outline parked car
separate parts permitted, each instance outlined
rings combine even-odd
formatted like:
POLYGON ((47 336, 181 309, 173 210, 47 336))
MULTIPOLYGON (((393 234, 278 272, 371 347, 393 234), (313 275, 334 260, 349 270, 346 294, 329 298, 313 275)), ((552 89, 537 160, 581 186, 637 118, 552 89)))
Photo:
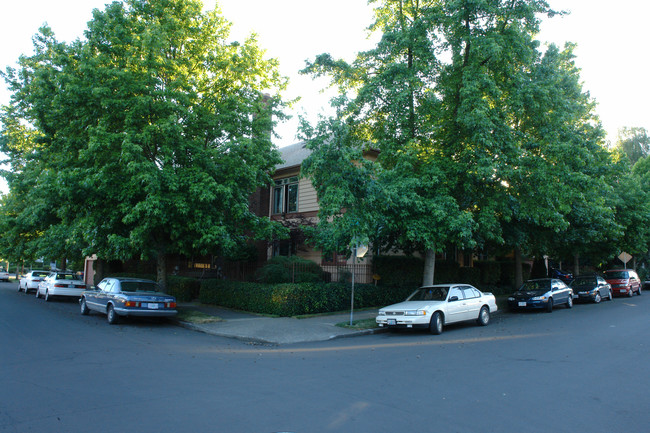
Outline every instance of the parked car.
POLYGON ((0 270, 0 281, 10 282, 9 281, 9 276, 10 276, 8 272, 3 270, 0 270))
POLYGON ((535 279, 526 281, 517 291, 508 298, 508 304, 510 309, 514 311, 521 309, 545 309, 548 313, 552 312, 555 305, 565 304, 568 308, 572 308, 573 304, 573 290, 562 281, 558 279, 550 278, 544 278, 542 279, 535 279))
POLYGON ((39 284, 43 279, 49 275, 50 271, 40 270, 33 270, 28 272, 24 277, 20 279, 19 283, 19 287, 18 291, 24 291, 26 295, 31 290, 37 291, 39 284))
POLYGON ((484 293, 472 286, 464 284, 445 284, 422 287, 415 291, 403 302, 385 307, 380 309, 376 318, 376 322, 380 327, 397 328, 428 328, 431 333, 440 334, 443 330, 444 325, 461 321, 476 320, 479 325, 486 326, 489 322, 491 313, 498 311, 494 295, 490 293, 484 293))
POLYGON ((56 272, 51 272, 40 282, 36 291, 36 297, 39 298, 43 294, 45 301, 50 301, 53 296, 62 297, 74 297, 79 298, 83 292, 87 288, 86 284, 82 281, 76 273, 64 271, 54 271, 56 272))
POLYGON ((80 310, 82 315, 88 315, 92 310, 107 315, 107 319, 110 324, 116 324, 121 316, 169 317, 177 314, 175 297, 162 292, 159 285, 153 281, 144 279, 126 278, 104 278, 95 289, 85 291, 80 297, 80 310))
POLYGON ((572 281, 574 277, 572 273, 571 272, 567 272, 556 268, 552 268, 551 270, 550 277, 562 280, 567 285, 572 281))
POLYGON ((589 301, 597 303, 600 303, 602 299, 607 299, 611 301, 613 298, 613 293, 611 285, 602 277, 594 275, 577 276, 570 284, 574 294, 574 298, 581 301, 589 301))
POLYGON ((631 297, 635 292, 640 296, 642 291, 641 282, 636 272, 632 270, 624 269, 612 269, 604 272, 604 277, 606 280, 612 287, 614 295, 628 296, 631 297))

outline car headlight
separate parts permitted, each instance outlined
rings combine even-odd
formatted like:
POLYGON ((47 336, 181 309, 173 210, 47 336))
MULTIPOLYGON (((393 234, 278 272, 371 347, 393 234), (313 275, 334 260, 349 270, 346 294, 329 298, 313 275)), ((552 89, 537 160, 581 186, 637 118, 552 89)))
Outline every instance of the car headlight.
POLYGON ((547 296, 545 295, 541 296, 531 298, 532 301, 542 301, 547 299, 547 296))
POLYGON ((384 311, 380 311, 379 310, 378 315, 383 316, 387 315, 386 314, 384 311))
POLYGON ((515 301, 515 298, 514 297, 510 297, 509 296, 508 301, 515 301))
POLYGON ((426 310, 408 310, 406 311, 405 312, 405 316, 423 316, 427 315, 426 310))

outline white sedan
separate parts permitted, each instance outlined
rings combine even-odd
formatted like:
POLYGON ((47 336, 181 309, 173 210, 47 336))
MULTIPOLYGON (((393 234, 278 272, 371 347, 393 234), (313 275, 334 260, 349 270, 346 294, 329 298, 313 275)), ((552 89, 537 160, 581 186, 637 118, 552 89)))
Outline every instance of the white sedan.
POLYGON ((18 291, 24 291, 26 295, 28 292, 33 290, 37 290, 40 283, 43 279, 49 275, 50 271, 40 270, 33 270, 28 272, 24 277, 20 279, 19 283, 19 287, 18 291))
POLYGON ((432 334, 440 334, 445 324, 472 320, 476 320, 479 325, 486 326, 490 320, 490 314, 498 310, 494 295, 490 293, 483 293, 471 285, 463 284, 442 284, 418 288, 403 302, 385 307, 380 309, 376 321, 380 327, 397 328, 428 328, 432 334))
POLYGON ((58 271, 60 272, 52 272, 41 281, 36 291, 36 297, 39 298, 43 294, 45 301, 50 301, 53 296, 60 296, 80 298, 82 293, 87 287, 83 280, 76 274, 72 272, 58 271))

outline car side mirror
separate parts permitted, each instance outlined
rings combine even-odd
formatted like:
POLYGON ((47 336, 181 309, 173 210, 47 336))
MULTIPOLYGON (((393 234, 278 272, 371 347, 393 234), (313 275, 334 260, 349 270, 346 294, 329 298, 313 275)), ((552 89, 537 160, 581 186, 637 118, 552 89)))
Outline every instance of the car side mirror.
POLYGON ((458 296, 452 296, 449 300, 449 302, 457 301, 459 300, 458 296))

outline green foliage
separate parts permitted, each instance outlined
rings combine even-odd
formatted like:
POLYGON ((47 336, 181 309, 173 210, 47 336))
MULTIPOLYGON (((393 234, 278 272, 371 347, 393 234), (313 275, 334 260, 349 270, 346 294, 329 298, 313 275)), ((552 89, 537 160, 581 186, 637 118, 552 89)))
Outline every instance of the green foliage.
POLYGON ((47 26, 35 38, 35 55, 21 57, 18 70, 9 69, 3 75, 13 93, 11 105, 2 109, 2 150, 9 155, 12 173, 7 175, 10 191, 0 225, 12 229, 0 244, 0 251, 24 257, 98 255, 102 260, 158 257, 159 276, 164 280, 164 258, 169 254, 228 254, 250 238, 268 238, 283 230, 267 218, 257 217, 248 210, 248 197, 259 187, 267 187, 271 170, 280 159, 270 140, 274 119, 283 119, 281 93, 287 81, 279 75, 277 60, 265 58, 253 36, 240 43, 229 42, 229 23, 216 11, 204 11, 198 0, 130 0, 108 4, 103 11, 95 10, 83 40, 66 45, 58 42, 47 26), (8 249, 13 242, 18 244, 17 254, 8 249))
MULTIPOLYGON (((344 311, 350 307, 350 287, 344 284, 336 283, 269 284, 236 282, 223 280, 204 280, 201 285, 199 301, 206 304, 213 304, 246 311, 281 316, 290 316, 338 311, 344 311)), ((388 289, 381 286, 357 284, 355 288, 355 308, 365 308, 383 306, 403 300, 412 292, 414 288, 388 289)))
POLYGON ((629 160, 632 165, 636 164, 639 159, 650 156, 650 137, 647 130, 645 128, 637 127, 624 127, 619 130, 617 140, 615 145, 615 149, 625 155, 629 160))
POLYGON ((372 257, 372 264, 373 274, 380 276, 377 284, 390 287, 408 287, 413 288, 421 285, 424 262, 421 258, 410 256, 384 256, 378 255, 372 257))
POLYGON ((261 268, 256 272, 256 279, 261 282, 270 284, 285 283, 317 282, 323 281, 324 277, 323 271, 319 265, 314 262, 295 256, 288 257, 282 256, 278 256, 271 259, 261 268))

